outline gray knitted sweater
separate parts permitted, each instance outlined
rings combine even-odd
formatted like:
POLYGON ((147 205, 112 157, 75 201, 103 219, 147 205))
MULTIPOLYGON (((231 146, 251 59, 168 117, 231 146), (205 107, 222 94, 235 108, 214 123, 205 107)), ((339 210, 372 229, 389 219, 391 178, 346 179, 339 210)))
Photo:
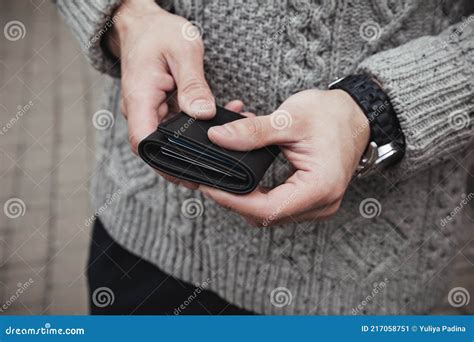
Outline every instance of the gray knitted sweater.
MULTIPOLYGON (((368 70, 380 79, 393 104, 406 137, 407 151, 402 162, 388 171, 351 184, 338 213, 328 221, 285 225, 258 229, 248 226, 243 219, 194 192, 166 182, 131 152, 127 139, 127 126, 118 106, 120 79, 109 77, 103 109, 113 112, 114 120, 98 131, 97 164, 92 183, 93 204, 110 235, 125 248, 178 278, 205 287, 238 306, 264 314, 398 314, 425 313, 448 293, 446 286, 451 269, 450 260, 464 244, 454 237, 462 215, 455 215, 468 197, 463 200, 468 161, 473 159, 473 151, 468 148, 472 140, 474 68, 474 17, 465 12, 463 1, 395 0, 248 1, 238 0, 219 1, 178 0, 164 4, 180 15, 199 24, 204 32, 206 77, 219 104, 235 98, 244 100, 248 110, 261 114, 269 113, 291 94, 307 88, 325 88, 330 81, 358 70, 368 70)), ((118 65, 101 49, 100 38, 110 25, 111 14, 120 0, 86 1, 57 0, 58 7, 80 41, 89 60, 99 70, 117 78, 120 73, 118 65)), ((282 182, 291 170, 281 157, 272 165, 263 182, 270 186, 282 182)))

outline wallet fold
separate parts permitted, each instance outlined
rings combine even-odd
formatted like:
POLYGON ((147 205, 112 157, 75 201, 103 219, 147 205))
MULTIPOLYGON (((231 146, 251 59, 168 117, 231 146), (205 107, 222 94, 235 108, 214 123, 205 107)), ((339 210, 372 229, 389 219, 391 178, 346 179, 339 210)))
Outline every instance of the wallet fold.
POLYGON ((212 186, 229 192, 242 194, 251 192, 256 188, 266 171, 280 151, 277 146, 269 146, 251 151, 245 152, 228 150, 215 145, 208 139, 207 132, 210 127, 223 124, 246 117, 218 106, 216 116, 210 120, 196 120, 182 112, 159 125, 158 129, 139 143, 138 150, 140 157, 148 164, 158 170, 175 177, 193 182, 212 186))

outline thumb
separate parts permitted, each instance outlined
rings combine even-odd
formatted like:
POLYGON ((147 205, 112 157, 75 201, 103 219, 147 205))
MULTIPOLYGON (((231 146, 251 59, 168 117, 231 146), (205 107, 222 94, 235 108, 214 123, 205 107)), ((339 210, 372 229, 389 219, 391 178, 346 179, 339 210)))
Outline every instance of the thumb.
POLYGON ((288 123, 292 120, 287 111, 278 110, 270 115, 240 119, 220 126, 211 127, 208 131, 208 137, 214 143, 224 148, 240 151, 248 151, 275 144, 281 144, 289 142, 293 140, 289 125, 282 125, 282 115, 288 115, 288 123))
POLYGON ((213 118, 216 112, 215 101, 211 91, 204 77, 203 64, 203 57, 197 54, 180 54, 176 65, 173 65, 171 70, 175 78, 178 92, 178 101, 180 109, 189 115, 198 119, 208 119, 213 118))

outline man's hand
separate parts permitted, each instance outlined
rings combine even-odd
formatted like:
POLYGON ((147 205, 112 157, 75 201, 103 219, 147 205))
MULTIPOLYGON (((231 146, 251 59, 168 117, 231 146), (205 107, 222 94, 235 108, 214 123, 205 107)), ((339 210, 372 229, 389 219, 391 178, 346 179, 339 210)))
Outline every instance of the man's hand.
POLYGON ((198 29, 183 18, 169 13, 162 9, 152 0, 124 0, 115 13, 116 19, 113 28, 106 38, 106 43, 113 54, 120 58, 122 75, 122 90, 121 109, 128 121, 129 139, 132 150, 136 154, 139 142, 154 131, 171 109, 167 100, 176 88, 179 109, 199 119, 211 119, 215 114, 215 101, 205 79, 203 69, 203 44, 198 29))
POLYGON ((283 154, 296 170, 284 183, 273 189, 259 188, 247 195, 235 195, 202 185, 198 189, 225 207, 237 212, 258 226, 266 226, 287 221, 305 221, 325 218, 333 214, 338 210, 343 196, 369 140, 370 130, 368 120, 361 110, 348 94, 340 90, 321 91, 317 90, 307 90, 293 95, 282 104, 278 110, 268 116, 251 117, 239 120, 220 126, 211 128, 208 132, 209 139, 216 144, 228 149, 243 151, 247 151, 273 144, 280 145, 283 154))

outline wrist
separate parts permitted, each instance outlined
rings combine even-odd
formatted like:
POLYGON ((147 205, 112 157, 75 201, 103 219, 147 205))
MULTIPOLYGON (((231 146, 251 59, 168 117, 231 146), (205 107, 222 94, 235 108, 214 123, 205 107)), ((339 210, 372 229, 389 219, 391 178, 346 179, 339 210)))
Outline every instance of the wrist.
POLYGON ((113 27, 106 34, 104 38, 105 40, 105 46, 115 57, 119 58, 121 50, 121 41, 126 34, 126 33, 137 19, 156 14, 158 14, 165 11, 152 0, 132 1, 134 0, 123 0, 121 4, 117 7, 112 16, 115 18, 113 27))
POLYGON ((370 139, 370 124, 368 119, 363 110, 359 105, 346 91, 338 89, 331 90, 329 91, 336 93, 341 103, 345 104, 347 114, 344 119, 349 123, 350 135, 349 139, 351 144, 354 148, 354 169, 355 169, 362 155, 368 146, 370 139))

